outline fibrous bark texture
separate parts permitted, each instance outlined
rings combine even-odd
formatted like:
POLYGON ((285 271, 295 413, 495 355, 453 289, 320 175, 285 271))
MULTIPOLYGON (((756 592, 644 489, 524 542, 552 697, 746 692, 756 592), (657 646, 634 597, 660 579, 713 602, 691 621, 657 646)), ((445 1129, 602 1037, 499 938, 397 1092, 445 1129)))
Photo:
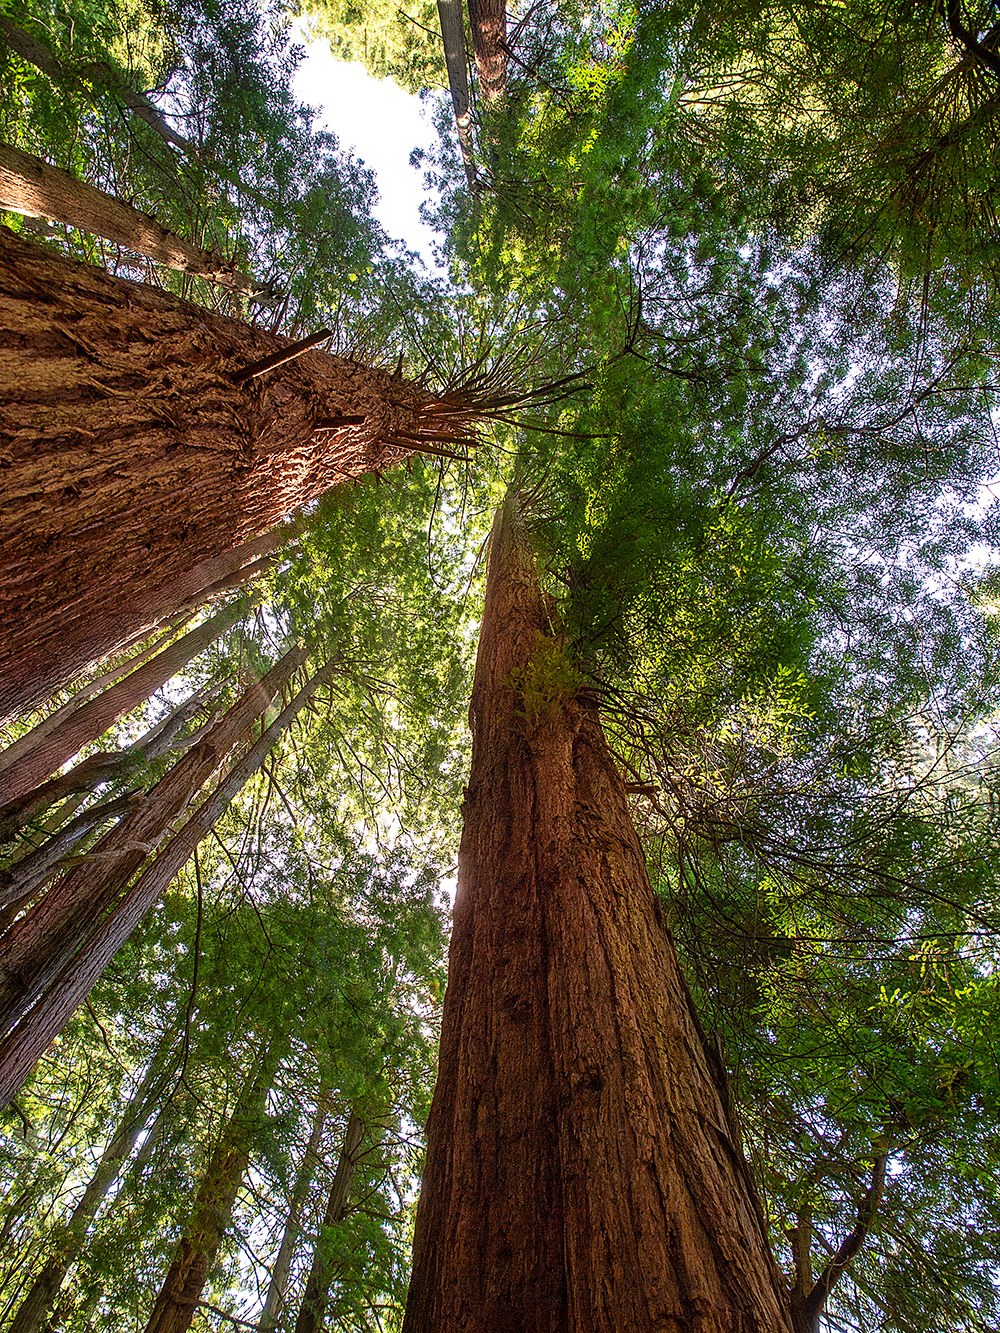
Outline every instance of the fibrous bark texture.
POLYGON ((428 1156, 416 1224, 413 1272, 403 1333, 789 1333, 788 1301, 768 1248, 762 1216, 667 932, 662 924, 624 792, 595 710, 574 691, 526 539, 508 501, 494 528, 486 603, 472 701, 473 759, 466 802, 437 1087, 428 1125, 428 1156))
POLYGON ((484 101, 489 104, 502 95, 505 89, 507 74, 506 21, 506 0, 468 0, 468 7, 473 47, 480 87, 484 101))
POLYGON ((188 589, 193 569, 265 533, 293 510, 343 482, 395 465, 414 452, 469 438, 471 416, 459 394, 437 396, 404 379, 341 357, 310 351, 260 376, 233 383, 233 374, 288 346, 287 340, 31 245, 0 228, 0 503, 5 517, 0 537, 0 611, 5 631, 0 648, 0 715, 29 703, 177 608, 177 587, 188 589))

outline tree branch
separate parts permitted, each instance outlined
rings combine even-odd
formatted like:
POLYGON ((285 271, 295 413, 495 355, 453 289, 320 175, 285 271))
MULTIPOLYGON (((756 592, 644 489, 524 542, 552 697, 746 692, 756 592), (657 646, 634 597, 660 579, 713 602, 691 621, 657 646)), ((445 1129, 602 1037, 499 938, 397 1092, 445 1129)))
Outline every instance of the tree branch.
POLYGON ((817 1328, 820 1315, 831 1292, 867 1238, 883 1196, 887 1157, 884 1151, 874 1157, 871 1183, 858 1209, 857 1221, 854 1227, 841 1243, 827 1264, 800 1308, 800 1318, 796 1321, 800 1333, 817 1328))

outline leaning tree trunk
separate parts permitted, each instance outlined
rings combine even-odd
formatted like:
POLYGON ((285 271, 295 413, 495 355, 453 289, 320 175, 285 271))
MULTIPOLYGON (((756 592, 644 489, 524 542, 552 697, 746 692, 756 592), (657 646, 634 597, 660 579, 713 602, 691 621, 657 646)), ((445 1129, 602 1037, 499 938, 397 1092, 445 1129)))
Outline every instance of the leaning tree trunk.
POLYGON ((229 1224, 234 1204, 259 1130, 256 1124, 263 1112, 277 1060, 276 1044, 272 1043, 262 1056, 217 1144, 200 1185, 192 1214, 178 1245, 146 1326, 145 1333, 186 1333, 194 1319, 214 1259, 229 1224))
POLYGON ((236 270, 234 265, 216 252, 205 251, 162 226, 156 219, 39 158, 0 140, 0 208, 32 218, 48 218, 108 240, 166 267, 206 279, 261 302, 272 302, 278 294, 271 284, 263 284, 236 270))
MULTIPOLYGON (((191 856, 233 799, 260 768, 264 760, 286 728, 336 668, 329 661, 298 692, 171 839, 98 925, 93 904, 74 897, 69 905, 62 903, 62 933, 52 932, 48 955, 34 961, 31 994, 42 996, 0 1045, 0 1108, 6 1106, 75 1011, 86 1000, 95 982, 191 856), (73 934, 67 924, 77 927, 73 934)), ((95 898, 102 910, 124 881, 112 871, 109 885, 100 884, 95 898)), ((130 849, 132 839, 116 830, 96 845, 95 851, 111 842, 119 857, 130 849)), ((27 1006, 20 997, 9 1012, 22 1015, 27 1006)), ((278 667, 264 683, 275 678, 278 667)), ((154 798, 162 783, 150 795, 154 798)))
MULTIPOLYGON (((0 940, 0 1033, 5 1035, 68 964, 120 898, 130 878, 156 850, 179 815, 184 812, 230 751, 247 736, 254 722, 305 661, 306 651, 296 646, 258 683, 253 684, 203 738, 156 783, 143 800, 95 845, 81 865, 68 871, 33 908, 13 924, 0 940)), ((30 1025, 22 1024, 18 1031, 21 1036, 30 1025)))
POLYGON ((108 1143, 91 1178, 60 1233, 57 1245, 19 1306, 7 1333, 39 1333, 57 1300, 61 1286, 85 1243, 88 1229, 159 1102, 166 1082, 179 1059, 176 1031, 172 1029, 156 1052, 138 1086, 126 1106, 116 1131, 108 1143))
POLYGON ((352 1111, 349 1119, 333 1182, 329 1192, 321 1229, 316 1242, 311 1266, 295 1326, 295 1333, 322 1333, 333 1275, 328 1245, 324 1232, 344 1219, 348 1212, 351 1188, 354 1178, 358 1151, 365 1129, 364 1121, 352 1111))
POLYGON ((311 351, 265 370, 261 360, 295 349, 288 340, 211 313, 160 290, 131 282, 38 248, 0 227, 0 501, 6 517, 0 539, 0 716, 54 687, 178 606, 176 587, 200 565, 265 533, 289 513, 336 485, 395 465, 415 451, 435 453, 470 436, 474 396, 460 391, 437 397, 414 383, 343 357, 311 351))
POLYGON ((148 125, 168 143, 184 152, 197 156, 196 146, 178 134, 166 121, 157 107, 128 83, 106 62, 89 62, 83 66, 64 60, 34 33, 13 23, 10 19, 0 15, 0 39, 19 56, 60 85, 86 95, 95 80, 102 83, 136 116, 148 125))
POLYGON ((140 707, 168 680, 177 674, 245 616, 258 598, 230 604, 172 643, 159 654, 104 692, 69 714, 61 724, 43 736, 38 743, 0 774, 0 841, 5 821, 16 814, 15 804, 89 744, 101 736, 126 714, 140 707))
POLYGON ((494 525, 487 594, 472 701, 473 759, 466 800, 438 1079, 428 1126, 428 1156, 416 1222, 413 1271, 403 1333, 650 1333, 789 1333, 788 1301, 769 1250, 761 1211, 645 868, 622 784, 591 701, 579 691, 510 498, 494 525))

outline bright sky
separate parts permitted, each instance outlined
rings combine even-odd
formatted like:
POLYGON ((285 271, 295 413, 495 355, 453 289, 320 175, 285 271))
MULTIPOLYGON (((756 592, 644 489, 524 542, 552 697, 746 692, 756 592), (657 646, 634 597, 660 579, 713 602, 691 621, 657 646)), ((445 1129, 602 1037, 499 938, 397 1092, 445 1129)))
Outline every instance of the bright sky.
POLYGON ((306 22, 300 19, 293 26, 293 38, 306 46, 307 55, 297 70, 293 85, 294 95, 318 110, 317 125, 337 135, 342 149, 352 149, 376 174, 380 201, 373 212, 390 236, 402 239, 421 254, 430 268, 434 266, 430 248, 434 233, 420 221, 418 211, 423 196, 422 171, 409 166, 409 156, 414 147, 429 147, 436 136, 418 98, 403 91, 392 79, 373 80, 360 64, 335 60, 326 41, 310 41, 306 22))

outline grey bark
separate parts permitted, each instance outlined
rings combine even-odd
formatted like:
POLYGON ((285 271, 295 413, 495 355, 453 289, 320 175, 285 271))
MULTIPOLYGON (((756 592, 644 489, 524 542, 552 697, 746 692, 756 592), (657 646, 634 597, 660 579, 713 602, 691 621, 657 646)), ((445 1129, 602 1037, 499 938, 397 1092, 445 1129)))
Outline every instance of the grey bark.
POLYGON ((350 1116, 333 1182, 329 1193, 321 1231, 317 1239, 312 1262, 295 1328, 295 1333, 318 1333, 323 1328, 333 1274, 324 1231, 342 1221, 349 1211, 350 1193, 354 1178, 358 1152, 365 1128, 364 1121, 353 1111, 350 1116))
POLYGON ((274 302, 278 295, 272 284, 263 284, 236 270, 232 263, 217 253, 201 249, 160 225, 154 218, 26 152, 0 140, 0 207, 32 218, 50 218, 106 239, 165 266, 212 281, 262 303, 274 302))
POLYGON ((258 1324, 258 1333, 270 1333, 276 1328, 287 1291, 294 1252, 301 1230, 301 1215, 311 1187, 326 1117, 325 1095, 322 1089, 317 1099, 317 1107, 306 1149, 295 1180, 281 1240, 272 1270, 264 1304, 258 1324))
POLYGON ((476 176, 473 152, 468 74, 463 15, 461 0, 437 0, 445 60, 463 165, 470 185, 475 184, 476 176))

